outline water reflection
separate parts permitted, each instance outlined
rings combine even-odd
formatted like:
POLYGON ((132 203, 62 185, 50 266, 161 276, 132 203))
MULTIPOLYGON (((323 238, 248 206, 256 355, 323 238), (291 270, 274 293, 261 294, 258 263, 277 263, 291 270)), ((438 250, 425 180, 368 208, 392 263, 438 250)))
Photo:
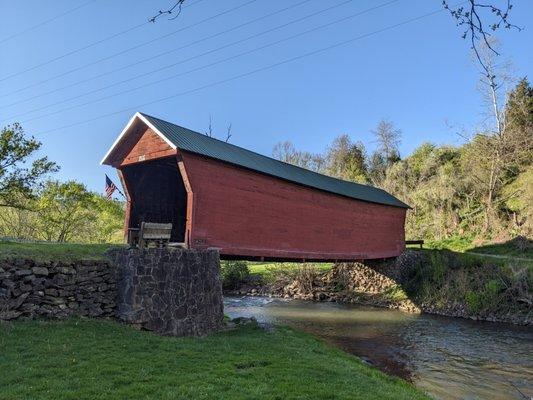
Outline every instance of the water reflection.
POLYGON ((232 317, 243 316, 254 316, 261 322, 271 322, 287 324, 314 334, 347 351, 357 355, 385 371, 410 380, 417 386, 439 399, 524 399, 533 397, 533 330, 529 328, 425 315, 415 315, 373 307, 310 302, 252 297, 225 298, 225 312, 232 317))

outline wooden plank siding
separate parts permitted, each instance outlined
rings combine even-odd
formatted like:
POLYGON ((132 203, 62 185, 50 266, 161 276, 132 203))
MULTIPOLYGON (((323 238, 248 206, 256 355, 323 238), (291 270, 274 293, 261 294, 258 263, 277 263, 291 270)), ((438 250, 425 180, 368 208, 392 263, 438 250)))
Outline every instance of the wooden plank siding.
POLYGON ((171 148, 168 144, 149 128, 145 128, 143 129, 138 129, 134 132, 126 137, 121 144, 118 152, 114 156, 112 160, 111 165, 119 167, 131 164, 174 155, 176 154, 176 150, 171 148))
POLYGON ((193 206, 194 214, 191 245, 198 248, 215 247, 220 249, 221 255, 292 259, 327 260, 386 258, 399 255, 404 249, 404 233, 405 209, 356 200, 306 187, 191 153, 181 152, 188 178, 194 194, 193 206))

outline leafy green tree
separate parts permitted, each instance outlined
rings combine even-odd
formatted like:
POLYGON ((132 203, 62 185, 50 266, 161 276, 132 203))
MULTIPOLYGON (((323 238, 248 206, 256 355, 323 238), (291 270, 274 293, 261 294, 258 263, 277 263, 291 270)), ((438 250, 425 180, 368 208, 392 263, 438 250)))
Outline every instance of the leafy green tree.
MULTIPOLYGON (((493 122, 477 132, 470 142, 464 146, 462 169, 469 172, 467 177, 474 192, 479 205, 477 212, 483 214, 484 220, 483 231, 486 236, 494 236, 497 232, 506 230, 505 224, 501 225, 504 211, 502 207, 509 198, 520 193, 504 193, 503 188, 512 183, 517 177, 533 160, 533 121, 531 89, 526 79, 521 80, 509 93, 503 93, 503 85, 494 85, 490 78, 481 76, 482 97, 487 110, 486 114, 493 122)), ((487 58, 487 65, 493 73, 505 77, 506 72, 501 70, 500 66, 494 65, 494 60, 487 58)), ((498 80, 503 81, 503 77, 498 80)))
POLYGON ((520 235, 531 237, 533 234, 533 165, 531 165, 523 172, 511 183, 502 189, 503 195, 505 199, 504 207, 504 213, 509 216, 509 231, 513 236, 520 235))
POLYGON ((365 148, 362 142, 353 142, 348 135, 344 134, 335 138, 329 148, 325 157, 326 161, 326 173, 337 178, 355 182, 365 183, 368 182, 368 173, 366 163, 366 155, 365 148))
POLYGON ((505 109, 506 134, 508 135, 507 142, 507 152, 513 155, 513 160, 520 168, 533 164, 533 89, 525 76, 518 83, 514 89, 508 94, 508 98, 505 109))
POLYGON ((88 191, 83 184, 72 181, 63 183, 55 181, 48 181, 40 192, 32 199, 26 199, 21 208, 4 207, 0 215, 0 236, 28 239, 67 242, 94 243, 121 243, 123 239, 124 203, 116 200, 110 200, 96 193, 88 191))
POLYGON ((37 224, 35 209, 35 199, 17 199, 18 207, 1 207, 0 212, 0 237, 4 237, 22 239, 39 239, 39 234, 37 224))
POLYGON ((85 228, 96 220, 97 217, 92 210, 94 206, 94 199, 92 193, 89 192, 83 184, 74 181, 70 181, 63 183, 56 181, 48 181, 40 194, 37 204, 37 211, 40 231, 46 240, 52 241, 63 242, 69 241, 72 237, 77 235, 81 231, 85 232, 85 228))
POLYGON ((434 239, 439 239, 455 232, 460 228, 461 218, 460 205, 463 198, 464 190, 459 165, 460 153, 458 149, 446 146, 438 147, 428 142, 418 147, 409 157, 395 163, 388 168, 386 177, 382 184, 384 188, 409 204, 413 208, 409 212, 406 227, 408 237, 434 239))
POLYGON ((93 193, 93 197, 92 201, 93 207, 93 211, 97 217, 93 221, 89 236, 92 242, 107 243, 115 243, 123 241, 123 231, 125 211, 124 210, 124 203, 116 200, 111 200, 97 194, 93 193))
POLYGON ((0 135, 0 207, 23 207, 27 198, 32 197, 42 178, 48 174, 57 171, 58 167, 46 157, 42 157, 31 160, 41 147, 41 143, 36 140, 32 137, 26 138, 22 128, 18 123, 2 128, 0 135))

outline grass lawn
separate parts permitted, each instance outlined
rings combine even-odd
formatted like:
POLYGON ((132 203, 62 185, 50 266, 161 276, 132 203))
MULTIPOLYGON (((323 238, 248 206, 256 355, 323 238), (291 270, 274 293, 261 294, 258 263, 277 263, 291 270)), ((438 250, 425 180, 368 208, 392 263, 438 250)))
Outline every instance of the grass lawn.
POLYGON ((0 259, 3 259, 12 257, 33 259, 39 261, 64 261, 85 259, 98 260, 104 258, 105 251, 118 245, 102 244, 82 244, 60 243, 22 243, 16 242, 0 241, 0 259))
MULTIPOLYGON (((285 269, 297 268, 303 265, 302 263, 286 262, 281 263, 271 262, 248 262, 249 269, 252 274, 266 275, 269 273, 269 269, 273 269, 281 267, 285 269)), ((306 263, 313 266, 322 272, 328 272, 332 267, 334 263, 306 263)))
POLYGON ((0 325, 0 399, 15 399, 281 399, 425 399, 429 398, 404 381, 386 375, 364 364, 357 358, 327 345, 306 334, 282 326, 270 333, 255 327, 246 327, 201 338, 181 338, 161 337, 148 332, 138 331, 111 321, 79 319, 65 321, 34 321, 0 325))

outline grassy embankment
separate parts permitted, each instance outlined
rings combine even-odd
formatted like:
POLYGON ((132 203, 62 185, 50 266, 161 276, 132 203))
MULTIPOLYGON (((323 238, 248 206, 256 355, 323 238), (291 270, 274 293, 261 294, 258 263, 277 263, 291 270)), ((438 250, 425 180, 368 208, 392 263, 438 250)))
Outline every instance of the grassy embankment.
POLYGON ((254 327, 245 327, 200 338, 182 338, 160 337, 148 332, 138 331, 111 321, 75 319, 66 321, 45 322, 41 321, 17 322, 0 326, 0 399, 34 398, 59 400, 64 399, 268 399, 424 399, 428 398, 406 382, 386 375, 362 362, 357 358, 327 345, 308 335, 281 326, 270 332, 254 327))
POLYGON ((425 245, 426 248, 440 250, 450 250, 455 252, 466 253, 484 254, 491 255, 511 257, 531 259, 533 262, 533 247, 523 249, 519 249, 514 241, 509 241, 501 243, 487 243, 479 245, 476 245, 472 237, 465 236, 458 236, 436 241, 428 241, 425 245))
POLYGON ((37 261, 67 261, 84 259, 97 260, 105 259, 105 252, 110 249, 119 246, 107 244, 82 244, 60 243, 48 243, 44 242, 34 243, 25 243, 6 241, 0 241, 0 258, 20 258, 33 259, 37 261))
POLYGON ((481 256, 467 252, 461 253, 444 250, 421 250, 422 256, 408 267, 406 281, 402 283, 403 290, 407 293, 409 298, 418 304, 425 304, 436 310, 457 309, 457 305, 465 305, 464 315, 476 316, 501 318, 519 321, 527 318, 530 313, 531 296, 533 285, 533 260, 518 260, 511 258, 497 258, 481 256))

